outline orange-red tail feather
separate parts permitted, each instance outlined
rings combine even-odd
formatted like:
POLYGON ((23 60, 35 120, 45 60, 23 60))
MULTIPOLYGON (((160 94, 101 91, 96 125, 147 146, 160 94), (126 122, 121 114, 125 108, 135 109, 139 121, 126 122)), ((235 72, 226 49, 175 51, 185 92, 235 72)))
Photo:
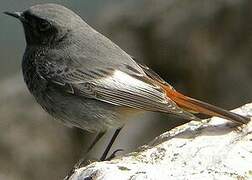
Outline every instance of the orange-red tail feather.
POLYGON ((163 87, 166 92, 167 97, 168 97, 172 100, 180 107, 186 110, 195 112, 207 115, 220 117, 223 118, 227 119, 240 124, 244 124, 249 122, 250 120, 250 118, 239 115, 223 109, 213 105, 194 99, 186 96, 180 93, 168 86, 163 86, 163 87))

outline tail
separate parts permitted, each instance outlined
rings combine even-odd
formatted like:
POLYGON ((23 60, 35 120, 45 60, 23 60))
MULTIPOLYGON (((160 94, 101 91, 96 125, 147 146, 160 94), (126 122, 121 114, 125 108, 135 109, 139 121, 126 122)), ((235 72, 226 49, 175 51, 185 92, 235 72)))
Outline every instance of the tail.
POLYGON ((250 119, 249 117, 245 117, 234 113, 223 109, 219 107, 203 102, 199 100, 194 99, 186 96, 180 93, 168 86, 163 86, 166 92, 166 95, 180 107, 183 109, 194 112, 204 114, 204 115, 215 116, 230 120, 236 123, 243 124, 249 123, 250 119))

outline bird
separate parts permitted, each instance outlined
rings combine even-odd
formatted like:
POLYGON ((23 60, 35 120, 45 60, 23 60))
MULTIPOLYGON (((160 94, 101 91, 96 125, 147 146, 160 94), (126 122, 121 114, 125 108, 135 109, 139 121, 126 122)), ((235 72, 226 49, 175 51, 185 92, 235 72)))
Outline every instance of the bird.
POLYGON ((108 153, 115 139, 126 122, 127 117, 138 112, 142 112, 149 111, 163 113, 172 114, 189 121, 195 121, 200 120, 195 114, 197 113, 224 118, 233 122, 239 125, 248 123, 250 119, 221 108, 187 96, 175 90, 172 86, 146 65, 138 63, 135 59, 106 37, 94 29, 89 25, 78 15, 71 10, 61 5, 57 4, 48 3, 35 5, 21 12, 5 12, 5 14, 12 16, 20 20, 23 26, 26 42, 26 46, 22 61, 22 69, 24 80, 30 92, 46 112, 69 127, 76 127, 94 133, 98 134, 94 141, 89 147, 89 151, 108 129, 116 129, 115 133, 100 160, 105 160, 108 153))

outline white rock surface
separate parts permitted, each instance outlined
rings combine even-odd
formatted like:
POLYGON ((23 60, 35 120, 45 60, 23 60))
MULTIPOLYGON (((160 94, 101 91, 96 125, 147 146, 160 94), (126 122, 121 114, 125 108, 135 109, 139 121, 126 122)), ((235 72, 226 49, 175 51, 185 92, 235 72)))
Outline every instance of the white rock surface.
MULTIPOLYGON (((235 179, 252 179, 252 122, 242 126, 236 127, 231 123, 223 119, 214 117, 200 122, 191 122, 178 127, 161 135, 145 146, 140 147, 137 151, 114 159, 110 161, 100 162, 96 162, 79 169, 71 176, 70 180, 111 180, 115 179, 124 180, 139 180, 146 179, 151 180, 174 179, 178 180, 187 179, 218 179, 222 180, 235 179)), ((252 116, 252 102, 233 111, 243 115, 252 116)))

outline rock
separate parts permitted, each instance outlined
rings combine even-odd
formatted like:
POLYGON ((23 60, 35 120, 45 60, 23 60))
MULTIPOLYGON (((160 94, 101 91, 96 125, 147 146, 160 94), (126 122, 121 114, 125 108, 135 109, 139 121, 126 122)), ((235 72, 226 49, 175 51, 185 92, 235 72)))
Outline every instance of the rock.
MULTIPOLYGON (((75 180, 101 179, 105 180, 118 179, 122 180, 131 179, 150 179, 154 180, 167 179, 240 179, 248 179, 252 178, 252 121, 246 125, 236 126, 232 123, 224 119, 213 117, 214 118, 203 120, 200 122, 191 122, 175 128, 157 137, 147 145, 140 147, 136 151, 123 156, 119 156, 110 161, 99 162, 95 162, 87 166, 76 170, 70 179, 75 180)), ((233 111, 246 116, 252 116, 252 102, 233 111)))

